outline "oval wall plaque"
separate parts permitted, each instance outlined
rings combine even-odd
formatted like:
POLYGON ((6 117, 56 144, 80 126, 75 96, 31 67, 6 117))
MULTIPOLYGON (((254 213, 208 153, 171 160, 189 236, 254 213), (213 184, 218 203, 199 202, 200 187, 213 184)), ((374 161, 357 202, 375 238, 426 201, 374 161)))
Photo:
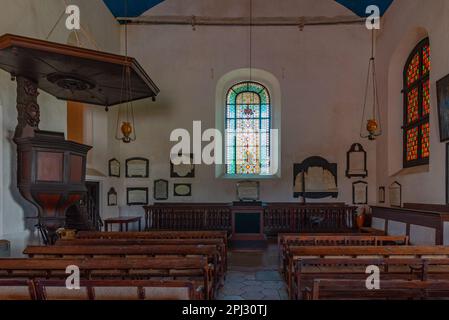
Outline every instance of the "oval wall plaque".
POLYGON ((191 185, 185 184, 178 184, 180 185, 175 185, 174 189, 175 193, 175 196, 190 196, 191 194, 191 185))

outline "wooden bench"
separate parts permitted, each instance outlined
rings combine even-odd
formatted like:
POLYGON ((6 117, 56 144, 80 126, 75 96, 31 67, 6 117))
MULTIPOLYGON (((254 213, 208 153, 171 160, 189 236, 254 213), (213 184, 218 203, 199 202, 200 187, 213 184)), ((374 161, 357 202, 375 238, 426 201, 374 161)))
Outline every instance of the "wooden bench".
POLYGON ((406 236, 383 236, 361 235, 288 235, 284 235, 279 241, 280 249, 279 247, 281 270, 286 275, 286 265, 288 257, 289 246, 365 246, 407 245, 409 245, 409 238, 406 236))
POLYGON ((36 293, 35 289, 34 282, 30 280, 18 279, 8 279, 6 280, 0 280, 0 301, 11 300, 36 300, 36 293))
POLYGON ((328 258, 326 259, 302 259, 298 260, 295 266, 294 277, 290 293, 291 299, 301 299, 306 288, 311 287, 315 279, 341 279, 366 280, 368 276, 366 272, 368 266, 376 266, 381 270, 381 280, 425 280, 429 278, 442 279, 449 279, 449 259, 405 259, 401 258, 389 259, 370 259, 336 258, 328 258))
POLYGON ((108 232, 86 231, 81 231, 76 234, 78 239, 132 239, 141 239, 196 239, 221 239, 225 245, 223 255, 222 255, 225 271, 227 270, 228 235, 228 231, 157 231, 135 232, 108 232))
POLYGON ((196 287, 194 281, 185 281, 171 280, 165 281, 137 280, 84 280, 80 281, 80 288, 76 290, 68 290, 64 280, 35 280, 36 291, 39 300, 194 300, 198 297, 195 291, 196 287))
POLYGON ((226 244, 228 239, 227 235, 228 235, 227 231, 158 231, 136 232, 107 232, 85 231, 79 231, 76 236, 80 239, 223 239, 226 244))
POLYGON ((100 238, 96 239, 85 239, 63 240, 58 240, 54 245, 61 246, 109 246, 118 246, 153 245, 170 245, 174 246, 185 245, 212 245, 216 246, 220 253, 220 257, 223 261, 224 272, 227 272, 227 246, 223 240, 224 239, 129 239, 125 238, 113 239, 107 239, 100 238))
POLYGON ((373 258, 377 259, 382 258, 432 258, 436 259, 449 258, 449 247, 445 247, 441 246, 437 247, 415 246, 379 246, 375 247, 369 246, 364 247, 362 246, 335 247, 331 246, 323 247, 319 246, 315 247, 311 246, 307 247, 308 246, 290 246, 289 248, 287 269, 286 273, 289 293, 292 294, 293 275, 295 267, 293 266, 300 260, 313 258, 362 258, 364 259, 373 258))
POLYGON ((401 280, 385 280, 381 281, 381 285, 379 290, 367 290, 365 280, 345 280, 315 279, 312 288, 307 288, 306 300, 342 300, 389 300, 422 299, 449 298, 449 281, 434 280, 432 281, 423 281, 415 280, 411 281, 401 280))
POLYGON ((29 246, 22 252, 30 257, 45 257, 62 258, 66 257, 87 258, 124 257, 129 258, 152 257, 181 257, 202 256, 207 258, 212 267, 214 278, 214 285, 216 290, 224 279, 224 263, 220 256, 219 252, 215 246, 211 245, 180 245, 176 246, 170 245, 146 245, 144 246, 29 246))
POLYGON ((132 259, 112 258, 106 259, 102 258, 90 259, 42 259, 38 258, 28 259, 0 259, 0 278, 11 280, 12 279, 48 279, 57 280, 66 279, 68 275, 66 272, 67 266, 75 266, 79 267, 81 279, 94 280, 116 280, 120 279, 133 280, 167 280, 167 279, 196 281, 195 293, 202 293, 196 297, 206 299, 213 299, 215 295, 215 291, 213 285, 213 275, 206 258, 163 258, 132 259))

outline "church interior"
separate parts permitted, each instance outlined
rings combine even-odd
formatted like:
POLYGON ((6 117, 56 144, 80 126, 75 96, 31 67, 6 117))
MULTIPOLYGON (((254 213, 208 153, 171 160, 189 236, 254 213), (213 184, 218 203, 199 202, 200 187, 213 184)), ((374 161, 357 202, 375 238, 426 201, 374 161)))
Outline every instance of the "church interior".
POLYGON ((392 0, 3 0, 0 12, 0 293, 0 300, 449 300, 449 0, 392 0))

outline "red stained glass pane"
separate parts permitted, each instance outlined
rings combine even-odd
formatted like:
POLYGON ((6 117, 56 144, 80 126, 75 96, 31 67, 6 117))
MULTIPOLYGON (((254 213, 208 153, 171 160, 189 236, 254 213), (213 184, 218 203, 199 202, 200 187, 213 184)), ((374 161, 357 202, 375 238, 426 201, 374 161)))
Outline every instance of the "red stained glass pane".
POLYGON ((422 134, 422 158, 429 158, 430 154, 430 128, 429 123, 426 123, 421 126, 422 134))
POLYGON ((429 114, 430 112, 430 80, 428 80, 423 83, 423 116, 425 116, 429 114))
POLYGON ((411 161, 419 159, 418 158, 418 128, 416 127, 407 131, 407 161, 411 161))
POLYGON ((423 48, 423 73, 424 75, 428 73, 429 73, 430 69, 431 60, 430 57, 430 47, 429 45, 425 45, 423 48))
POLYGON ((413 58, 408 66, 407 71, 407 85, 409 86, 414 83, 419 79, 420 73, 419 67, 420 63, 420 54, 418 51, 413 58))
POLYGON ((418 88, 415 88, 407 94, 407 123, 409 124, 419 119, 419 104, 418 102, 419 92, 418 88))

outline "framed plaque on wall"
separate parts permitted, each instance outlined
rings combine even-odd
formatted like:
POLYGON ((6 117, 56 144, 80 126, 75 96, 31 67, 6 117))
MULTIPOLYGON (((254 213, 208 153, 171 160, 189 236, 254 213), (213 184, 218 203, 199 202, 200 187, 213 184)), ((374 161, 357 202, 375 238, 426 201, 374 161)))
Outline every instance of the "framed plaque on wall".
POLYGON ((195 176, 195 166, 193 162, 193 154, 188 154, 190 155, 180 155, 178 156, 182 158, 182 163, 174 165, 172 161, 170 161, 170 177, 173 178, 194 178, 195 176))
POLYGON ((144 205, 148 205, 148 188, 127 188, 127 206, 144 205))
POLYGON ((402 205, 402 187, 400 183, 396 181, 390 185, 389 190, 389 194, 390 206, 395 207, 401 207, 402 205))
POLYGON ((362 145, 358 143, 354 143, 351 147, 347 154, 347 166, 346 175, 348 178, 357 177, 365 178, 368 176, 367 165, 367 154, 362 145))
POLYGON ((120 163, 116 158, 109 160, 109 176, 112 177, 120 177, 121 174, 120 169, 121 164, 120 163))
POLYGON ((177 197, 188 197, 192 196, 192 185, 190 184, 174 184, 174 196, 177 197))
POLYGON ((108 199, 108 206, 117 206, 117 193, 114 187, 109 190, 107 197, 108 195, 107 201, 108 199))
POLYGON ((368 203, 368 183, 363 181, 358 181, 353 183, 353 204, 358 205, 364 205, 368 203))
POLYGON ((385 203, 385 187, 381 186, 383 187, 379 187, 378 194, 378 199, 379 203, 385 203))
POLYGON ((129 178, 148 178, 149 176, 149 160, 145 158, 131 158, 126 160, 126 177, 129 178))
POLYGON ((166 180, 161 179, 159 180, 154 181, 154 189, 153 191, 155 200, 167 200, 169 196, 168 194, 168 190, 169 182, 166 180))

